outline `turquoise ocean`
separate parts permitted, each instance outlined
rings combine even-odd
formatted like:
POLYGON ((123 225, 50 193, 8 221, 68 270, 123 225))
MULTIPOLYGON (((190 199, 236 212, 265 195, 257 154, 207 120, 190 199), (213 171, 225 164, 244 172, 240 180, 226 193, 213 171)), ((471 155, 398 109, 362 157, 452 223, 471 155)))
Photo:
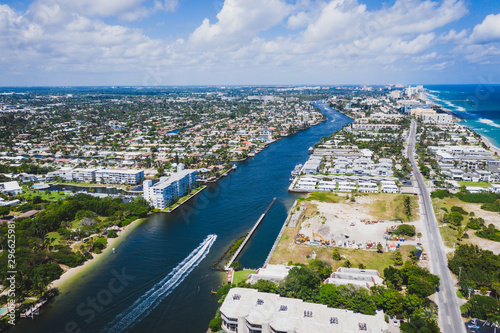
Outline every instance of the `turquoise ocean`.
POLYGON ((431 85, 423 86, 428 90, 427 95, 429 100, 451 111, 464 120, 461 123, 490 140, 495 146, 500 147, 500 85, 492 85, 479 84, 475 85, 431 85))

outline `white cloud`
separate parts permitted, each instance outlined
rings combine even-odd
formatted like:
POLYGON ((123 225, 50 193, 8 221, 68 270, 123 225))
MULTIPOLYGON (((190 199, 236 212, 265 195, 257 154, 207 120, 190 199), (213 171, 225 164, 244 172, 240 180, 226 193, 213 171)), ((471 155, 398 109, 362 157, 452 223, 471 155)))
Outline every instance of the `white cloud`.
POLYGON ((491 42, 500 41, 500 14, 495 15, 491 14, 486 17, 481 24, 476 25, 473 30, 472 34, 470 36, 470 42, 475 43, 486 43, 491 42))
POLYGON ((255 37, 259 32, 264 31, 282 22, 292 9, 291 6, 280 0, 255 0, 251 1, 243 0, 226 0, 221 10, 217 15, 217 22, 211 25, 207 18, 203 22, 191 35, 189 39, 193 44, 210 45, 214 46, 219 43, 223 45, 232 44, 242 44, 255 37))
POLYGON ((287 26, 288 28, 293 30, 307 26, 310 23, 311 19, 309 15, 305 12, 301 11, 295 15, 289 17, 287 22, 287 26))
POLYGON ((432 53, 425 54, 421 56, 411 58, 415 62, 421 63, 424 62, 429 62, 427 61, 436 59, 437 55, 437 53, 435 52, 430 52, 432 53))
POLYGON ((27 14, 28 17, 32 17, 35 21, 47 23, 59 23, 60 16, 69 15, 79 15, 91 17, 108 17, 115 16, 127 21, 132 21, 145 18, 159 11, 174 11, 178 5, 178 0, 166 0, 162 1, 158 0, 104 0, 37 0, 31 4, 27 14))
POLYGON ((441 42, 447 43, 450 42, 455 42, 460 43, 465 41, 468 34, 466 29, 464 29, 459 32, 458 33, 455 29, 451 29, 448 33, 444 33, 439 36, 438 39, 441 42))
MULTIPOLYGON (((222 73, 235 78, 239 73, 268 75, 272 72, 286 73, 291 77, 314 70, 324 78, 342 71, 349 73, 347 69, 402 72, 406 69, 424 68, 431 70, 452 66, 454 59, 460 58, 472 62, 485 62, 496 54, 496 48, 466 49, 476 56, 465 56, 466 47, 455 49, 451 55, 435 46, 450 43, 459 44, 468 39, 466 29, 459 32, 452 29, 437 36, 435 29, 441 28, 465 15, 468 11, 462 1, 401 0, 377 10, 370 10, 359 0, 298 0, 294 3, 290 0, 225 0, 213 23, 206 19, 185 38, 172 42, 149 38, 144 31, 121 25, 106 24, 101 18, 116 17, 126 20, 137 20, 158 11, 174 10, 179 1, 123 0, 36 0, 25 13, 15 12, 7 5, 0 5, 0 71, 5 72, 61 72, 76 71, 97 73, 137 71, 137 68, 154 68, 154 72, 167 79, 175 76, 172 72, 189 73, 188 77, 200 77, 207 73, 222 73), (486 56, 480 56, 478 52, 485 52, 486 56)), ((492 25, 487 17, 482 24, 477 26, 471 36, 484 41, 484 27, 492 25)), ((156 79, 152 81, 163 84, 174 83, 156 79)))
POLYGON ((391 53, 414 54, 423 52, 430 47, 432 42, 435 38, 435 33, 430 33, 428 34, 423 34, 410 41, 398 40, 392 43, 392 44, 387 52, 391 53))

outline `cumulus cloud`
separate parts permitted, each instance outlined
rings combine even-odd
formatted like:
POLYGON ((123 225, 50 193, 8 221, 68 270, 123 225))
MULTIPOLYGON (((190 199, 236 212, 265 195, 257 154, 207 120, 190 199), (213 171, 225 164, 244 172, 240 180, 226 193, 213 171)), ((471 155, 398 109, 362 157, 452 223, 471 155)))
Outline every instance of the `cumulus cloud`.
POLYGON ((456 43, 464 42, 466 39, 468 34, 466 29, 464 29, 459 32, 458 32, 454 29, 452 29, 446 33, 441 34, 438 39, 439 41, 444 43, 453 42, 458 42, 456 43))
POLYGON ((209 44, 220 43, 224 44, 233 43, 244 43, 256 36, 259 32, 264 31, 282 22, 285 17, 289 14, 292 8, 283 1, 279 0, 255 0, 251 1, 241 0, 226 0, 221 10, 217 15, 217 23, 211 24, 207 18, 203 22, 190 36, 190 42, 198 44, 209 44))
MULTIPOLYGON (((460 58, 473 62, 485 62, 496 55, 496 48, 470 48, 460 45, 450 53, 443 53, 435 46, 446 44, 477 43, 495 40, 498 16, 490 15, 469 34, 468 30, 456 31, 452 29, 437 36, 436 30, 458 20, 468 12, 463 0, 397 0, 393 5, 371 10, 359 0, 224 0, 214 22, 206 18, 193 30, 174 42, 149 38, 144 31, 127 27, 125 20, 138 20, 159 11, 175 11, 179 0, 35 0, 26 12, 16 12, 7 5, 0 5, 0 70, 26 72, 33 71, 58 72, 71 71, 94 72, 125 72, 147 67, 154 68, 154 73, 170 73, 163 76, 172 78, 171 71, 182 71, 196 75, 213 72, 239 73, 280 71, 287 74, 294 67, 294 73, 309 72, 314 68, 325 77, 347 68, 366 68, 393 71, 415 68, 440 69, 453 64, 454 59, 460 58), (104 20, 108 17, 119 17, 121 24, 107 24, 104 20), (466 50, 477 56, 464 56, 466 50)), ((170 83, 156 79, 152 81, 164 84, 170 83)))
POLYGON ((476 25, 473 30, 470 36, 470 42, 475 43, 481 43, 496 42, 500 41, 500 14, 495 15, 491 14, 486 17, 481 24, 476 25))

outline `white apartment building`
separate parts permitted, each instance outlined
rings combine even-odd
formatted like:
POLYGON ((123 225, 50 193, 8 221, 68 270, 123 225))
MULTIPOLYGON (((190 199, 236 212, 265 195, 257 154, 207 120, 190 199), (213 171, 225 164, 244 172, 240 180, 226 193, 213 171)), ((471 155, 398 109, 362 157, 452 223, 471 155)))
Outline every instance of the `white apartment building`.
POLYGON ((23 193, 23 191, 22 187, 20 187, 17 181, 12 181, 8 182, 0 183, 0 193, 5 194, 15 195, 23 193))
POLYGON ((297 189, 311 190, 315 190, 318 181, 316 178, 308 177, 301 177, 297 183, 296 186, 297 189))
POLYGON ((318 190, 327 191, 335 191, 337 188, 337 182, 335 181, 327 181, 324 180, 320 181, 318 186, 318 190))
POLYGON ((359 192, 370 193, 376 193, 378 192, 378 188, 377 184, 369 182, 359 182, 358 185, 358 190, 359 192))
POLYGON ((420 119, 421 119, 423 123, 440 124, 449 124, 453 123, 453 118, 450 114, 437 113, 431 114, 433 113, 424 113, 420 115, 420 119))
POLYGON ((259 292, 255 289, 243 288, 231 288, 220 309, 222 320, 222 328, 225 332, 252 333, 307 333, 311 332, 320 333, 326 332, 333 333, 361 332, 374 333, 387 332, 388 326, 384 319, 384 315, 381 310, 374 316, 355 313, 350 310, 330 308, 321 304, 307 303, 299 299, 287 298, 274 294, 259 292))
POLYGON ((143 186, 143 195, 146 201, 152 204, 156 209, 162 209, 167 207, 174 202, 175 198, 179 198, 188 193, 189 189, 193 188, 195 184, 197 170, 181 170, 168 177, 161 177, 159 182, 153 185, 153 181, 149 180, 144 181, 143 186))
POLYGON ((389 193, 397 193, 398 191, 398 187, 395 183, 394 181, 381 181, 380 183, 382 192, 389 193))
POLYGON ((338 191, 343 192, 349 192, 356 191, 356 184, 351 182, 339 182, 338 185, 338 191))
POLYGON ((99 169, 95 171, 95 181, 98 183, 121 184, 137 184, 144 179, 144 170, 138 170, 116 169, 99 169))
POLYGON ((66 181, 90 182, 94 181, 98 183, 109 184, 129 184, 131 185, 140 183, 144 178, 144 170, 126 169, 92 169, 63 167, 59 170, 47 174, 47 178, 59 177, 66 181))

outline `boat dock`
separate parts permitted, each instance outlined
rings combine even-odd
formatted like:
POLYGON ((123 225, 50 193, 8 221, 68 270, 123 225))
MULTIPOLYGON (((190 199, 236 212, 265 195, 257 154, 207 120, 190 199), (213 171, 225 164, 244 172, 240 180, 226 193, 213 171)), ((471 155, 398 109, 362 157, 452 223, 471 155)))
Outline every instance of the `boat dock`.
POLYGON ((45 299, 38 302, 33 306, 32 306, 23 313, 20 314, 20 317, 23 318, 27 318, 29 317, 33 319, 34 317, 34 315, 38 315, 39 314, 39 310, 47 301, 47 299, 45 299))
POLYGON ((225 270, 228 271, 234 261, 238 256, 247 243, 250 238, 251 238, 255 231, 262 221, 276 200, 276 196, 270 204, 266 210, 261 216, 250 231, 240 246, 231 259, 225 267, 225 270))

